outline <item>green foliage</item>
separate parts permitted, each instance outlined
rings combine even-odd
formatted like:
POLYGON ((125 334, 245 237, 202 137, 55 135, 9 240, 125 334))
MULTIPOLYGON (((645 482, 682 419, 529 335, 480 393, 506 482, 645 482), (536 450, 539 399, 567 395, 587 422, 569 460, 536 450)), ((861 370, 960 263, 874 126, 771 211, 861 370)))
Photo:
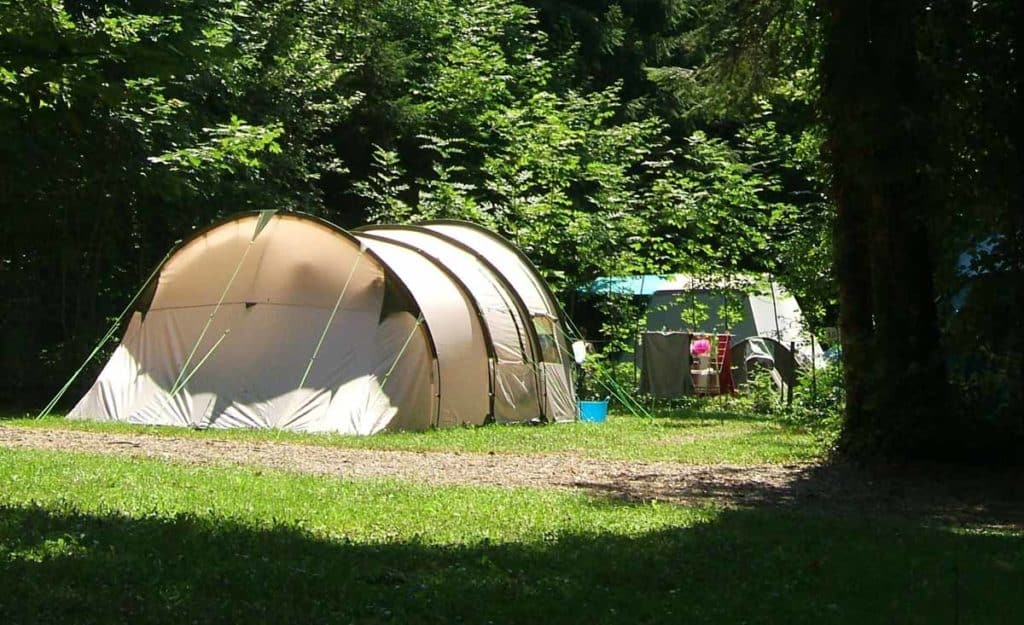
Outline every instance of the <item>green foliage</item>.
POLYGON ((776 386, 768 370, 753 369, 750 373, 748 383, 741 388, 737 397, 733 398, 738 410, 748 410, 753 413, 770 418, 784 418, 787 410, 785 394, 776 386))
POLYGON ((832 450, 838 442, 842 426, 846 399, 842 364, 837 362, 817 369, 812 373, 808 368, 801 371, 793 393, 793 404, 778 414, 782 423, 798 427, 804 427, 815 434, 816 438, 825 449, 832 450))
POLYGON ((758 367, 748 372, 749 380, 732 395, 706 398, 698 397, 686 397, 666 402, 659 410, 681 410, 690 415, 713 419, 717 415, 743 415, 747 418, 761 420, 766 424, 783 427, 813 438, 823 454, 831 453, 837 443, 843 423, 845 393, 842 364, 837 362, 818 368, 813 373, 808 366, 798 370, 797 382, 793 389, 791 404, 788 395, 788 389, 779 389, 768 370, 758 367))
POLYGON ((2 342, 13 347, 2 354, 4 384, 22 395, 34 381, 61 378, 68 365, 58 357, 56 375, 42 374, 41 346, 52 352, 85 353, 109 315, 117 310, 174 240, 224 214, 252 208, 319 208, 321 175, 336 171, 323 132, 341 122, 359 95, 340 84, 354 59, 341 60, 337 46, 346 9, 341 3, 299 2, 278 3, 189 0, 161 3, 137 1, 116 4, 14 1, 0 4, 0 132, 11 139, 0 146, 4 226, 0 231, 0 315, 11 321, 2 342))
MULTIPOLYGON (((904 205, 928 235, 897 240, 890 250, 924 240, 937 301, 949 376, 967 423, 977 424, 979 455, 996 445, 1017 454, 1024 430, 1018 411, 1024 335, 1019 322, 1023 267, 1018 104, 1020 65, 1020 2, 916 3, 906 24, 888 43, 909 45, 918 100, 894 107, 906 80, 888 93, 862 87, 875 73, 826 81, 822 67, 831 2, 697 0, 383 0, 367 3, 338 0, 126 0, 115 3, 9 0, 0 4, 0 210, 0 401, 36 402, 52 392, 174 241, 230 212, 266 208, 306 210, 350 227, 369 221, 408 222, 437 217, 465 218, 490 226, 521 245, 564 301, 598 275, 769 273, 797 297, 812 329, 836 326, 838 292, 832 266, 836 210, 829 187, 842 180, 819 156, 827 143, 822 86, 853 86, 883 123, 848 129, 865 154, 891 134, 912 139, 914 157, 866 160, 864 169, 923 190, 904 205), (971 252, 974 268, 963 271, 963 252, 971 252)), ((639 311, 623 299, 608 298, 597 316, 609 352, 632 348, 639 311)), ((725 326, 734 313, 728 302, 717 313, 725 326)), ((692 324, 712 312, 689 309, 692 324)), ((842 110, 861 111, 841 97, 842 110)))
POLYGON ((688 329, 692 329, 700 327, 709 319, 710 307, 707 302, 698 300, 691 295, 682 294, 675 297, 681 311, 680 315, 682 321, 688 329))
MULTIPOLYGON (((773 268, 771 247, 793 239, 794 223, 808 216, 773 162, 797 154, 813 165, 812 150, 797 148, 805 124, 803 78, 772 80, 771 103, 735 133, 714 121, 697 128, 692 114, 682 118, 646 76, 649 70, 705 63, 715 45, 686 43, 711 13, 675 0, 656 3, 657 20, 632 5, 609 3, 597 9, 575 7, 564 22, 545 4, 539 11, 512 0, 386 0, 382 2, 178 0, 156 4, 140 0, 108 5, 16 0, 0 6, 0 132, 15 139, 0 146, 6 226, 0 235, 3 328, 2 380, 20 394, 50 366, 59 379, 68 366, 61 354, 81 353, 174 240, 222 215, 245 209, 299 209, 351 226, 366 222, 406 222, 439 217, 470 219, 496 229, 520 245, 563 298, 598 275, 773 268), (40 282, 56 285, 49 294, 36 288, 40 282)), ((615 346, 633 345, 631 310, 609 302, 604 327, 615 346)), ((782 261, 790 276, 826 276, 817 265, 804 270, 796 250, 820 230, 818 222, 782 261)), ((791 178, 798 180, 814 167, 799 165, 791 178)))
POLYGON ((369 223, 401 223, 411 221, 413 214, 411 207, 401 199, 400 195, 409 189, 408 185, 402 182, 403 172, 397 152, 376 146, 373 153, 373 172, 367 179, 357 182, 354 186, 354 192, 369 201, 368 217, 369 223))
POLYGON ((633 363, 608 357, 612 349, 606 349, 603 353, 590 353, 582 366, 582 381, 578 384, 579 400, 608 400, 611 410, 638 418, 648 419, 653 416, 645 412, 646 408, 635 399, 636 378, 636 370, 633 363))
MULTIPOLYGON (((284 3, 180 0, 158 5, 137 0, 112 6, 17 2, 3 4, 0 77, 0 130, 19 139, 0 148, 10 228, 0 234, 3 289, 5 384, 22 392, 44 366, 58 373, 86 346, 173 240, 223 214, 247 208, 294 208, 320 213, 347 225, 367 221, 406 222, 438 217, 465 218, 491 226, 519 243, 563 297, 599 275, 780 269, 793 278, 828 279, 818 263, 798 263, 807 241, 827 229, 826 219, 798 228, 816 208, 805 209, 796 192, 816 163, 804 105, 808 101, 806 72, 774 78, 752 115, 734 133, 714 121, 699 129, 693 119, 711 120, 710 85, 700 83, 721 39, 694 37, 704 19, 721 26, 722 13, 681 2, 658 2, 656 20, 632 6, 610 3, 595 11, 597 30, 590 30, 589 8, 555 27, 549 5, 536 12, 512 0, 427 0, 357 4, 298 0, 284 3), (694 68, 687 101, 659 78, 654 89, 647 76, 682 76, 694 68), (36 287, 42 279, 57 284, 45 295, 36 287), (573 44, 568 33, 592 33, 573 44), (25 365, 25 354, 43 354, 25 365)), ((608 352, 633 348, 638 308, 612 297, 601 304, 608 352)), ((632 373, 615 366, 624 388, 632 389, 632 373)), ((825 288, 807 292, 828 309, 825 288)))
POLYGON ((193 174, 206 170, 221 171, 234 174, 237 169, 258 170, 261 166, 259 154, 265 151, 271 154, 281 154, 282 150, 276 140, 284 133, 280 124, 256 127, 249 125, 233 115, 229 123, 203 129, 204 141, 194 147, 184 148, 149 158, 151 162, 168 165, 174 170, 193 174))
POLYGON ((602 352, 608 354, 632 351, 634 347, 646 313, 646 309, 643 301, 638 301, 630 295, 614 294, 609 294, 600 299, 596 305, 601 315, 602 323, 599 334, 607 341, 603 345, 602 352))
MULTIPOLYGON (((367 182, 356 182, 358 193, 371 202, 371 217, 404 221, 438 217, 474 219, 500 231, 524 248, 559 293, 565 295, 599 275, 626 275, 646 272, 749 269, 758 271, 775 268, 768 252, 772 224, 792 222, 796 210, 770 196, 781 185, 774 170, 765 171, 763 154, 747 147, 756 141, 720 138, 695 130, 681 145, 673 145, 666 119, 628 109, 625 77, 594 90, 566 89, 566 58, 552 53, 547 38, 537 32, 534 15, 511 2, 495 1, 472 6, 447 19, 441 11, 431 37, 448 44, 441 53, 418 59, 412 87, 402 101, 411 125, 387 140, 401 149, 389 149, 391 161, 374 156, 367 182)), ((628 30, 630 18, 613 6, 604 17, 628 30)), ((806 98, 805 93, 778 87, 779 98, 806 98)), ((403 43, 421 50, 424 42, 418 38, 403 43)), ((612 319, 605 325, 617 335, 620 324, 612 319)), ((676 22, 683 17, 664 3, 676 22)), ((826 273, 819 267, 810 272, 820 276, 826 273)), ((755 139, 767 143, 764 131, 755 139)), ((615 48, 618 35, 607 40, 615 48)), ((542 25, 551 17, 542 13, 542 25)))

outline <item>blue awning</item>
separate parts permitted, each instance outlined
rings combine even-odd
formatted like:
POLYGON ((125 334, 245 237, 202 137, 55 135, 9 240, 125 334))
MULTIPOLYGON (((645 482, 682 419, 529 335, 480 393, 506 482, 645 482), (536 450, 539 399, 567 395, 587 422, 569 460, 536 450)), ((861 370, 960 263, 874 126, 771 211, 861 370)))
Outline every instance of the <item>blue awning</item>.
POLYGON ((625 276, 621 277, 609 276, 598 277, 589 284, 581 287, 579 291, 597 294, 617 294, 641 296, 650 296, 663 285, 670 281, 670 277, 658 275, 642 275, 638 276, 625 276))

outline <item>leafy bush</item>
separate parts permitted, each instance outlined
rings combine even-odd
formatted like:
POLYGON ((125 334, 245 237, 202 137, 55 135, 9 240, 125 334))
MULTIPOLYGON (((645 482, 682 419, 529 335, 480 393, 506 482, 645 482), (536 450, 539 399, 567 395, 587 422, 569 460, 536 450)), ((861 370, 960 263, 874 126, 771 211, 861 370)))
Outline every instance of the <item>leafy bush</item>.
POLYGON ((837 362, 815 370, 813 377, 809 368, 801 370, 794 388, 792 405, 787 403, 787 399, 774 383, 768 370, 753 370, 748 381, 734 396, 709 398, 693 397, 682 398, 672 403, 675 408, 694 410, 711 414, 720 413, 741 413, 757 415, 789 425, 801 427, 813 432, 829 448, 837 440, 842 423, 845 400, 842 365, 837 362))
POLYGON ((777 415, 780 419, 806 427, 814 431, 830 445, 837 440, 842 424, 845 401, 845 389, 843 381, 843 368, 841 363, 832 363, 813 372, 808 369, 802 370, 799 376, 798 383, 794 388, 792 405, 785 408, 777 415))
POLYGON ((632 369, 632 363, 616 361, 608 357, 607 353, 591 353, 582 366, 582 383, 578 389, 580 399, 587 400, 597 400, 623 393, 631 397, 635 396, 635 386, 632 369))

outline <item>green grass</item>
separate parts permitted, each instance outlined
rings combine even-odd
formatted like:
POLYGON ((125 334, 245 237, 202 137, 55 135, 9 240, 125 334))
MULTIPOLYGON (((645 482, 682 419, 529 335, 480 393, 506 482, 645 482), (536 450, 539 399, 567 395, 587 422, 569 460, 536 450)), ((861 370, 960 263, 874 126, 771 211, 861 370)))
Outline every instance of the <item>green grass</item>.
POLYGON ((276 440, 308 444, 369 449, 531 454, 546 453, 571 453, 595 458, 654 461, 671 461, 700 464, 751 464, 813 461, 821 458, 825 451, 819 439, 807 430, 758 417, 730 413, 708 414, 681 412, 652 419, 612 414, 604 424, 577 423, 542 426, 507 426, 495 425, 414 432, 383 433, 370 437, 305 434, 265 430, 203 430, 64 420, 58 417, 48 417, 37 421, 32 419, 8 419, 2 423, 22 427, 64 428, 89 431, 145 433, 149 434, 237 440, 276 440))
POLYGON ((623 503, 569 492, 475 487, 433 487, 385 481, 345 482, 336 479, 239 468, 189 467, 161 462, 65 453, 0 450, 0 623, 617 623, 1020 623, 1024 602, 1024 537, 1010 533, 979 533, 920 527, 908 521, 826 516, 812 511, 734 510, 623 503))

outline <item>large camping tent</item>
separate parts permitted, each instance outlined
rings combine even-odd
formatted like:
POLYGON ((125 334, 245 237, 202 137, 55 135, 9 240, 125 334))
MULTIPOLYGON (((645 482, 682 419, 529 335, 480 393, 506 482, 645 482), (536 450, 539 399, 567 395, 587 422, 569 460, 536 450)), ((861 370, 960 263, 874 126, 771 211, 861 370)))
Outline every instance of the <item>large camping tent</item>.
POLYGON ((566 338, 553 296, 531 263, 506 240, 472 223, 449 221, 367 228, 353 233, 303 214, 265 211, 236 215, 181 242, 158 269, 131 314, 123 339, 93 386, 69 414, 73 418, 217 428, 243 427, 370 434, 386 429, 421 429, 487 422, 564 421, 575 419, 575 399, 564 347, 566 338))

